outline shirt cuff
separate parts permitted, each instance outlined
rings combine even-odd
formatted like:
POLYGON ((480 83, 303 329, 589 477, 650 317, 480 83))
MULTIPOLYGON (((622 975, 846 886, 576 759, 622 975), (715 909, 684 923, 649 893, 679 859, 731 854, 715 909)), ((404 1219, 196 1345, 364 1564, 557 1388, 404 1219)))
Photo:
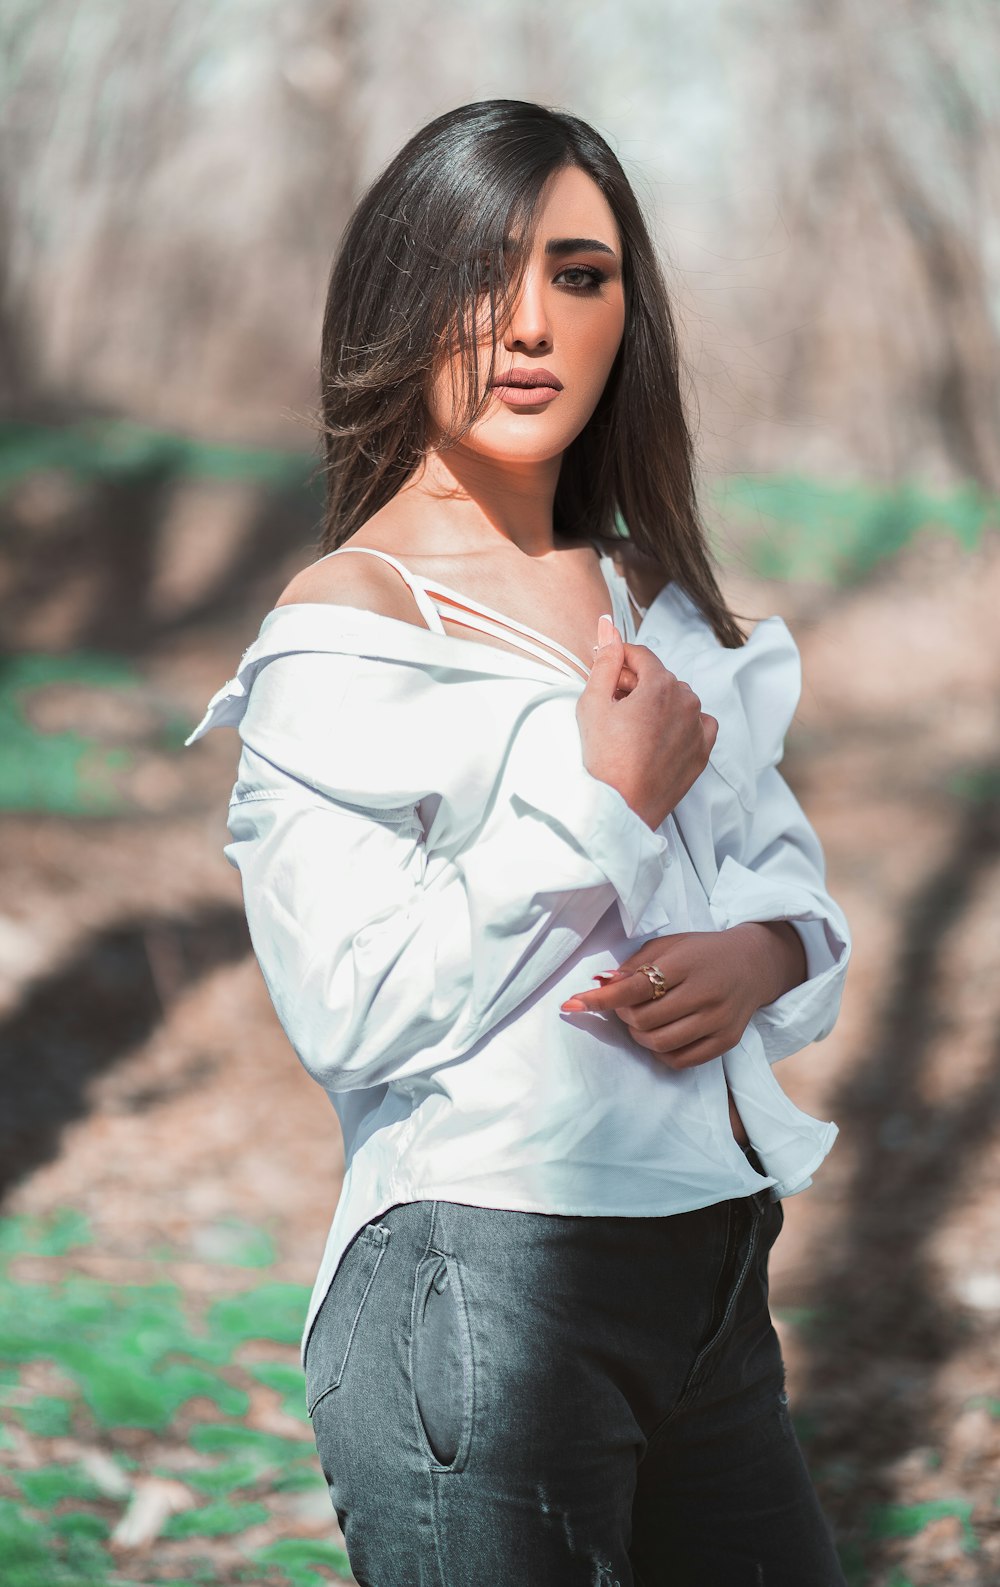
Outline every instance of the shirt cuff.
POLYGON ((851 937, 844 914, 829 896, 822 898, 800 886, 765 880, 727 855, 709 900, 713 920, 721 930, 744 923, 787 920, 796 928, 804 944, 808 974, 802 982, 756 1010, 751 1020, 761 1035, 770 1064, 828 1036, 838 1016, 851 949, 851 937))
MULTIPOLYGON (((633 811, 619 791, 612 786, 584 773, 585 781, 581 806, 581 831, 589 832, 588 845, 591 857, 615 887, 624 933, 630 938, 636 935, 640 918, 647 910, 662 881, 665 867, 669 860, 670 841, 663 833, 655 831, 633 811)), ((663 913, 663 924, 668 923, 670 917, 663 913)))

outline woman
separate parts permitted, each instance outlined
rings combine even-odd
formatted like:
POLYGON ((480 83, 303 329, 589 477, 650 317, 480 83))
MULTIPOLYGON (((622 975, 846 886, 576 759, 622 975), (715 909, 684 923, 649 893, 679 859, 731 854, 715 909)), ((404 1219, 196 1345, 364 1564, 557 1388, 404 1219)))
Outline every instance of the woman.
POLYGON ((747 638, 723 603, 698 517, 671 313, 649 235, 624 172, 604 139, 577 118, 518 100, 468 104, 424 126, 373 183, 349 222, 330 280, 321 368, 330 501, 320 559, 294 577, 188 743, 215 725, 238 725, 243 744, 225 854, 241 873, 251 938, 278 1015, 298 1055, 331 1096, 343 1130, 347 1171, 303 1337, 308 1408, 357 1581, 370 1584, 832 1587, 844 1579, 789 1416, 782 1357, 767 1305, 767 1257, 783 1221, 782 1197, 805 1189, 838 1132, 787 1099, 771 1066, 833 1028, 851 946, 846 922, 825 888, 823 850, 777 767, 801 683, 797 648, 781 618, 767 617, 747 638))

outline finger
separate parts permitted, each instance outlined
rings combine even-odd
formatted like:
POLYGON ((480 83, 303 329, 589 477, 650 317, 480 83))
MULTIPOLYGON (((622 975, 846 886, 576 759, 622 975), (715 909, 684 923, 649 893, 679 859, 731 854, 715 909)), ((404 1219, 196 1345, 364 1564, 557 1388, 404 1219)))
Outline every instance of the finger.
MULTIPOLYGON (((617 688, 627 693, 636 686, 638 679, 633 669, 627 665, 623 664, 620 671, 617 683, 617 688)), ((593 653, 596 657, 599 647, 594 645, 593 653)))
POLYGON ((594 689, 611 697, 617 685, 624 657, 622 637, 610 616, 603 614, 598 623, 598 644, 585 688, 594 689))
MULTIPOLYGON (((715 1038, 720 1034, 712 1020, 706 1018, 705 1010, 688 1010, 674 1017, 658 1018, 659 1003, 648 1008, 644 1005, 638 1009, 627 1011, 629 1027, 636 1039, 649 1037, 657 1052, 664 1053, 682 1048, 707 1037, 715 1038)), ((661 1003, 666 1003, 670 999, 664 998, 661 1003)))
POLYGON ((687 968, 683 958, 677 958, 685 948, 689 939, 700 934, 691 932, 676 932, 668 935, 647 938, 640 947, 619 962, 617 969, 620 975, 632 973, 644 965, 657 966, 672 985, 678 984, 687 968))
POLYGON ((652 987, 649 977, 635 970, 597 989, 574 994, 560 1006, 564 1012, 575 1012, 602 1011, 641 1004, 652 996, 652 987))
POLYGON ((629 642, 623 642, 623 651, 622 662, 632 668, 640 681, 645 677, 656 673, 661 674, 668 671, 660 659, 649 647, 629 642))
POLYGON ((670 1069, 682 1070, 704 1064, 721 1055, 726 1049, 718 1036, 703 1037, 682 1047, 660 1051, 656 1045, 656 1032, 633 1038, 649 1051, 653 1057, 670 1069))
POLYGON ((622 666, 614 696, 615 700, 626 698, 636 686, 638 681, 636 674, 628 666, 622 666))
POLYGON ((692 1040, 705 1031, 706 1017, 709 1011, 700 1006, 693 1007, 690 996, 685 996, 681 988, 672 988, 660 998, 642 1002, 636 1006, 623 1008, 620 1015, 633 1030, 648 1031, 659 1029, 666 1026, 676 1027, 678 1023, 700 1019, 700 1025, 686 1027, 682 1040, 692 1040))

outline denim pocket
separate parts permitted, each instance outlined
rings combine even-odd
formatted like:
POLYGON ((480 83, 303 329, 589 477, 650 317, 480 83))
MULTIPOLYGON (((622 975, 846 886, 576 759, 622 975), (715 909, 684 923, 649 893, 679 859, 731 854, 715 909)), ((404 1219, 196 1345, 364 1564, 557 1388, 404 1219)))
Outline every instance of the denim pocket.
POLYGON ((710 1374, 734 1323, 737 1305, 755 1261, 764 1214, 753 1194, 728 1200, 727 1233, 723 1259, 716 1281, 711 1319, 707 1335, 699 1348, 675 1406, 675 1410, 685 1406, 692 1400, 710 1374))
POLYGON ((390 1230, 386 1225, 375 1223, 363 1227, 345 1253, 315 1319, 307 1344, 304 1362, 307 1410, 310 1417, 320 1401, 339 1386, 343 1377, 362 1313, 390 1237, 390 1230))
POLYGON ((432 1469, 443 1471, 460 1471, 467 1461, 473 1421, 473 1366, 470 1328, 459 1266, 456 1257, 432 1250, 419 1264, 415 1281, 411 1340, 410 1373, 417 1419, 432 1469))

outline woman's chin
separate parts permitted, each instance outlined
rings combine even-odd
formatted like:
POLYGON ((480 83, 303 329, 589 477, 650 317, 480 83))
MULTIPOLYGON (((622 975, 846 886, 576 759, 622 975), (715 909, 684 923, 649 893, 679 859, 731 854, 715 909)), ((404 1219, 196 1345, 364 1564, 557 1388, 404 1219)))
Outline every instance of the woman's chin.
POLYGON ((517 415, 505 420, 491 420, 489 424, 475 430, 464 440, 470 450, 493 460, 527 463, 542 463, 560 457, 575 437, 576 431, 568 434, 565 425, 546 425, 543 414, 536 412, 527 419, 517 415))

